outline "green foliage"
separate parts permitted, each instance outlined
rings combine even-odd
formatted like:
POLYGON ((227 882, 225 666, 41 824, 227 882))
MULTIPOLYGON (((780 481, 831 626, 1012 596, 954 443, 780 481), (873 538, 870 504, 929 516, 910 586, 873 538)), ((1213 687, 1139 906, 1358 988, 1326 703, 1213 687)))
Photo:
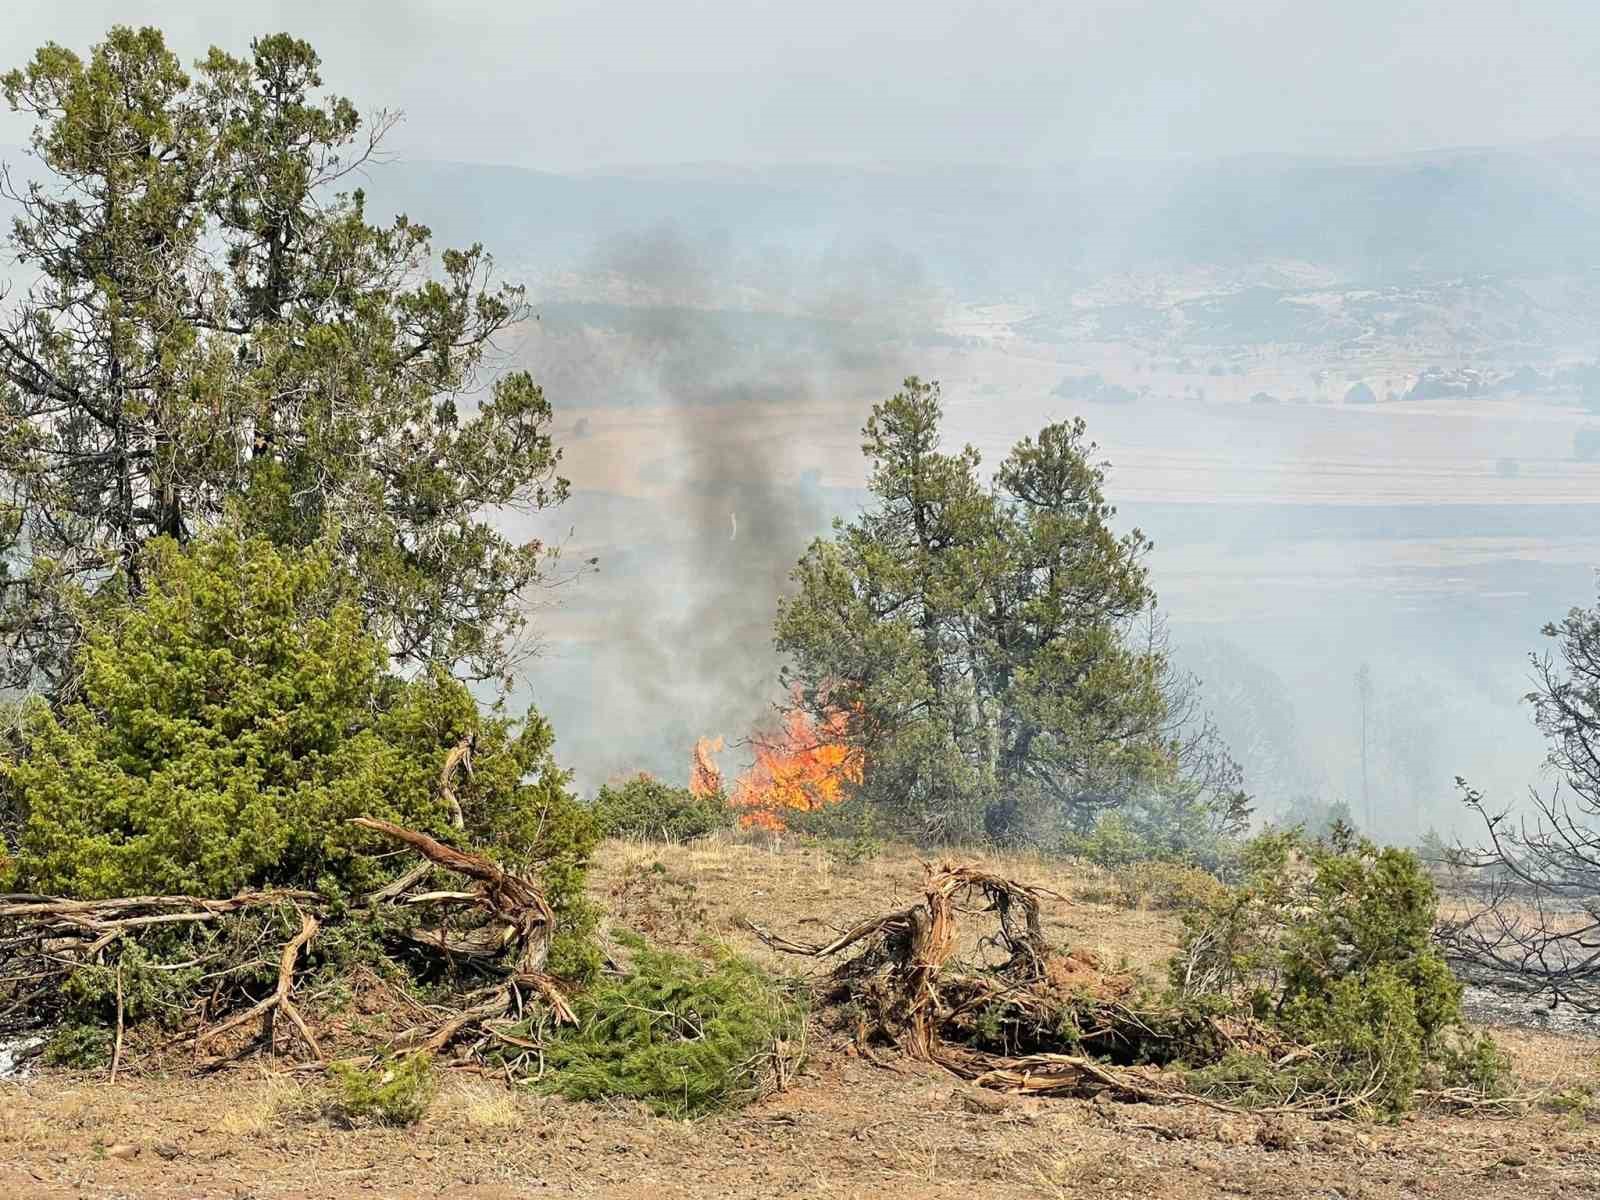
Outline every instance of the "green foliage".
POLYGON ((294 886, 332 893, 360 891, 382 883, 404 864, 368 854, 379 846, 348 819, 367 814, 452 837, 437 781, 445 755, 468 734, 475 734, 474 771, 457 786, 468 838, 515 867, 537 861, 559 916, 583 915, 583 875, 594 840, 592 825, 551 758, 553 734, 535 713, 522 725, 483 715, 465 687, 437 670, 394 679, 326 547, 291 555, 224 529, 185 548, 158 539, 140 559, 147 587, 141 600, 93 625, 78 655, 76 698, 58 714, 37 702, 27 712, 20 751, 3 765, 5 783, 21 815, 12 873, 17 886, 86 899, 162 892, 219 895, 262 886, 294 886))
POLYGON ((1594 1085, 1578 1084, 1547 1097, 1543 1102, 1543 1106, 1551 1111, 1566 1114, 1575 1121, 1580 1122, 1593 1114, 1597 1105, 1594 1085))
POLYGON ((1200 868, 1182 863, 1146 861, 1133 864, 1116 873, 1120 901, 1125 907, 1180 911, 1210 908, 1222 895, 1226 888, 1214 875, 1200 868))
POLYGON ((839 802, 810 809, 785 812, 784 821, 789 830, 803 836, 809 845, 820 847, 832 859, 844 866, 857 866, 879 856, 885 848, 885 819, 868 797, 858 792, 844 796, 839 802))
POLYGON ((1239 865, 1240 837, 1249 816, 1248 798, 1238 789, 1206 790, 1176 785, 1155 789, 1142 789, 1116 808, 1092 814, 1092 822, 1082 831, 1070 829, 1060 838, 1060 851, 1115 870, 1141 863, 1189 863, 1211 874, 1227 876, 1239 865))
POLYGON ((333 1084, 332 1095, 324 1107, 325 1114, 348 1125, 364 1122, 401 1127, 412 1125, 424 1116, 437 1091, 431 1056, 419 1053, 397 1061, 384 1061, 371 1068, 337 1062, 330 1065, 329 1071, 333 1084))
POLYGON ((672 786, 643 772, 620 784, 608 784, 601 787, 593 803, 594 818, 602 837, 633 838, 674 843, 686 842, 730 826, 734 818, 722 794, 696 796, 688 788, 672 786))
POLYGON ((711 962, 651 947, 635 935, 621 935, 633 958, 630 973, 619 979, 605 978, 578 998, 578 1027, 562 1027, 545 1036, 546 1074, 538 1086, 577 1100, 623 1098, 641 1101, 660 1114, 677 1118, 694 1117, 743 1104, 759 1092, 763 1064, 799 1038, 805 1010, 794 993, 747 960, 719 950, 711 962))
POLYGON ((1071 808, 1089 794, 1171 776, 1174 764, 1161 685, 1164 657, 1133 637, 1132 623, 1154 604, 1141 561, 1150 545, 1138 531, 1118 537, 1103 492, 1104 474, 1081 421, 1051 425, 1016 445, 987 487, 978 479, 979 455, 969 447, 952 454, 940 450, 938 386, 910 377, 899 394, 875 407, 863 433, 875 507, 810 546, 792 574, 796 593, 780 605, 775 643, 788 660, 785 677, 815 721, 827 723, 843 714, 848 738, 863 751, 868 771, 861 790, 888 823, 921 838, 1020 840, 1041 813, 1071 808))
POLYGON ((1080 858, 1107 869, 1115 870, 1152 857, 1134 825, 1126 814, 1116 811, 1099 813, 1086 833, 1069 832, 1063 837, 1060 848, 1063 854, 1080 858))
POLYGON ((1437 868, 1451 865, 1456 857, 1454 849, 1439 832, 1435 827, 1431 826, 1418 837, 1414 850, 1421 861, 1430 867, 1437 868))
POLYGON ((23 194, 8 249, 37 284, 14 295, 0 337, 0 509, 2 684, 61 689, 84 610, 144 591, 140 551, 157 536, 183 541, 216 523, 234 501, 248 530, 299 549, 333 536, 340 561, 357 577, 362 620, 401 663, 442 665, 478 677, 503 677, 523 619, 518 598, 545 570, 546 547, 505 538, 484 514, 503 507, 542 508, 566 498, 547 400, 526 372, 507 372, 480 390, 482 359, 494 337, 525 313, 521 289, 492 284, 493 263, 480 246, 434 252, 429 229, 402 216, 384 227, 368 222, 362 191, 347 190, 391 124, 381 116, 366 124, 349 100, 323 92, 319 58, 307 43, 283 34, 258 39, 242 59, 215 49, 187 72, 157 29, 116 27, 84 57, 52 44, 0 80, 8 104, 35 122, 31 143, 42 177, 23 194))
POLYGON ((1437 1059, 1438 1082, 1444 1087, 1466 1089, 1476 1095, 1492 1098, 1501 1098, 1511 1094, 1512 1064, 1510 1057, 1486 1033, 1473 1037, 1464 1033, 1445 1044, 1437 1059))
POLYGON ((1340 830, 1352 830, 1356 828, 1354 816, 1347 802, 1336 800, 1332 801, 1311 795, 1302 795, 1293 799, 1272 823, 1275 827, 1285 830, 1298 830, 1311 840, 1328 840, 1340 830))
POLYGON ((1240 1079, 1263 1073, 1235 1055, 1197 1078, 1197 1085, 1215 1089, 1233 1086, 1282 1097, 1285 1089, 1358 1098, 1365 1109, 1390 1116, 1405 1110, 1426 1071, 1443 1072, 1489 1090, 1505 1077, 1503 1061, 1486 1038, 1461 1051, 1461 987, 1431 942, 1437 899, 1433 883, 1414 854, 1395 848, 1380 848, 1343 830, 1330 843, 1310 842, 1293 833, 1267 834, 1245 847, 1246 882, 1226 890, 1204 909, 1186 914, 1183 943, 1171 965, 1172 979, 1179 996, 1219 996, 1241 1005, 1313 1052, 1278 1071, 1268 1083, 1240 1079))
POLYGON ((109 1063, 113 1050, 113 1033, 106 1025, 71 1022, 62 1025, 55 1030, 43 1051, 43 1060, 50 1065, 81 1069, 91 1069, 101 1067, 109 1063))

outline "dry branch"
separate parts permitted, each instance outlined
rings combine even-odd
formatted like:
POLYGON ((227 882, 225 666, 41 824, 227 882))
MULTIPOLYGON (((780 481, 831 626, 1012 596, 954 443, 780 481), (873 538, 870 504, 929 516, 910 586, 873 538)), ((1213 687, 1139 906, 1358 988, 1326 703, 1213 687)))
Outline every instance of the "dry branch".
POLYGON ((463 769, 469 778, 473 775, 472 754, 476 744, 476 734, 469 732, 447 755, 442 766, 439 779, 439 791, 449 810, 452 826, 458 830, 465 829, 464 816, 454 786, 454 777, 458 768, 463 769))
MULTIPOLYGON (((225 898, 180 895, 81 900, 32 894, 0 894, 0 977, 0 1028, 38 1028, 60 1011, 64 984, 82 970, 116 970, 117 1026, 112 1071, 122 1075, 125 948, 165 926, 217 927, 219 952, 184 956, 185 962, 150 961, 142 969, 161 971, 193 968, 225 959, 200 977, 207 987, 177 1010, 181 1031, 164 1045, 189 1045, 198 1064, 212 1067, 230 1056, 206 1058, 226 1036, 259 1019, 262 1029, 239 1053, 266 1043, 275 1052, 274 1019, 281 1013, 318 1063, 326 1061, 323 1043, 295 999, 296 984, 312 967, 308 951, 324 920, 347 919, 316 892, 264 889, 225 898), (265 943, 274 924, 238 926, 240 916, 294 907, 299 932, 279 949, 275 987, 264 996, 248 982, 253 972, 273 960, 265 943)), ((355 823, 418 852, 419 866, 364 898, 365 905, 444 913, 465 908, 482 913, 465 927, 454 918, 433 928, 412 928, 402 920, 386 936, 404 938, 428 953, 472 962, 501 976, 492 986, 463 997, 457 1006, 425 1010, 426 1024, 405 1040, 433 1051, 473 1032, 487 1040, 489 1023, 518 1016, 535 996, 542 999, 558 1022, 574 1022, 574 1013, 558 982, 546 973, 555 917, 539 886, 530 879, 422 833, 385 821, 360 817, 355 823), (438 867, 470 879, 468 889, 412 890, 438 867)), ((451 783, 463 769, 471 773, 471 739, 453 749, 440 778, 441 792, 454 817, 459 808, 451 783)))
POLYGON ((453 1016, 439 1028, 449 1030, 445 1043, 465 1028, 491 1016, 504 1014, 516 1004, 519 986, 530 987, 545 998, 558 1022, 575 1023, 575 1015, 556 981, 544 972, 554 928, 554 916, 539 887, 532 880, 504 869, 487 858, 457 850, 429 836, 380 819, 360 817, 351 822, 412 847, 430 863, 479 881, 476 891, 441 893, 418 900, 475 901, 501 924, 501 929, 454 935, 442 929, 417 931, 413 939, 453 955, 471 958, 495 957, 507 947, 515 945, 513 973, 503 989, 499 1007, 459 1023, 453 1016))
POLYGON ((296 961, 318 930, 319 922, 311 914, 301 913, 302 925, 300 933, 283 947, 276 986, 272 993, 249 1009, 232 1017, 218 1025, 197 1032, 194 1041, 194 1050, 197 1058, 204 1043, 259 1017, 266 1019, 266 1028, 270 1032, 272 1013, 280 1011, 289 1018, 318 1062, 324 1061, 322 1050, 303 1018, 290 999, 296 961))
POLYGON ((876 1009, 877 1029, 870 1032, 896 1042, 911 1058, 937 1062, 940 1026, 950 1014, 940 991, 941 973, 954 948, 958 909, 981 901, 980 911, 996 913, 1000 927, 991 941, 1008 955, 999 975, 1022 985, 1042 979, 1049 950, 1038 919, 1041 898, 1058 898, 1055 893, 1013 881, 978 868, 945 863, 936 868, 925 864, 924 899, 917 905, 859 923, 827 943, 800 943, 751 925, 751 930, 769 946, 782 952, 826 959, 858 945, 860 952, 835 970, 834 980, 876 1009))

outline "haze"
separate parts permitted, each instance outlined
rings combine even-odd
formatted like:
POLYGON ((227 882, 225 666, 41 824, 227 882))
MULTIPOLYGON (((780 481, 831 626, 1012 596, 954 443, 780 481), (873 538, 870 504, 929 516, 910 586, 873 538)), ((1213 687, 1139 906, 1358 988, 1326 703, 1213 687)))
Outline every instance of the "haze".
MULTIPOLYGON (((1401 838, 1457 823, 1456 773, 1509 802, 1539 776, 1542 745, 1520 700, 1541 624, 1593 599, 1600 520, 1600 15, 1588 4, 1289 4, 636 4, 294 3, 237 9, 199 3, 30 5, 0 31, 5 66, 50 39, 84 51, 112 22, 158 24, 186 58, 284 28, 318 47, 331 89, 407 116, 364 181, 375 212, 409 212, 451 244, 484 241, 506 277, 526 281, 540 317, 501 349, 502 362, 531 367, 555 403, 574 500, 529 529, 602 566, 542 599, 542 655, 528 662, 514 699, 546 710, 582 788, 641 767, 681 778, 696 735, 740 737, 770 715, 777 681, 769 634, 774 601, 805 542, 864 502, 858 431, 868 408, 911 372, 944 381, 952 441, 973 441, 990 465, 1047 419, 1083 414, 1112 464, 1110 496, 1157 541, 1153 578, 1180 657, 1198 673, 1267 816, 1305 798, 1351 801, 1377 833, 1401 838), (1363 804, 1353 674, 1372 663, 1381 740, 1363 804)), ((28 128, 4 114, 0 144, 24 144, 28 128)))
MULTIPOLYGON (((364 0, 335 4, 299 0, 231 6, 187 0, 80 3, 13 5, 0 39, 8 63, 47 40, 84 47, 114 22, 159 24, 191 56, 212 43, 241 47, 261 30, 290 29, 316 43, 347 93, 406 111, 409 119, 395 146, 410 156, 574 171, 618 164, 969 161, 1041 165, 1092 155, 1134 157, 1272 152, 1360 155, 1600 135, 1600 13, 1578 0, 1519 6, 1472 0, 1356 0, 1336 5, 1267 0, 1196 3, 911 2, 786 4, 747 0, 687 4, 552 2, 519 5, 477 0, 364 0)), ((24 130, 0 124, 0 141, 18 143, 24 130)))

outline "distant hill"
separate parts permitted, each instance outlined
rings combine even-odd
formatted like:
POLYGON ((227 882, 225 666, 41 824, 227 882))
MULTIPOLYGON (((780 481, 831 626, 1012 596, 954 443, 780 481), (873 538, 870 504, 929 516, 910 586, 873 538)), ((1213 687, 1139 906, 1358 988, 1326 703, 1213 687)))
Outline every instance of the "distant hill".
MULTIPOLYGON (((676 342, 698 313, 716 312, 716 338, 742 344, 835 342, 841 329, 855 339, 879 326, 926 338, 950 303, 1019 302, 1027 310, 1009 319, 1009 332, 1039 343, 1136 342, 1159 347, 1299 347, 1318 355, 1398 349, 1414 362, 1490 353, 1537 361, 1545 348, 1589 347, 1600 318, 1600 143, 1570 142, 1519 148, 1464 149, 1372 159, 1266 156, 1171 162, 1091 161, 1047 170, 967 165, 877 167, 682 165, 561 175, 513 167, 399 160, 373 168, 360 180, 375 216, 403 211, 433 227, 441 244, 485 243, 510 278, 525 279, 556 329, 577 325, 676 342)), ((20 151, 0 149, 0 157, 27 171, 20 151)))
POLYGON ((1090 162, 1049 171, 977 166, 725 168, 694 166, 572 176, 482 165, 400 162, 377 170, 368 189, 376 207, 410 211, 453 240, 469 236, 520 254, 571 256, 622 232, 665 224, 689 236, 713 236, 804 249, 845 241, 885 241, 916 253, 940 283, 962 290, 1036 284, 1054 274, 1207 267, 1229 270, 1260 263, 1300 262, 1379 283, 1414 277, 1564 273, 1600 264, 1600 146, 1577 143, 1518 149, 1463 150, 1365 160, 1259 157, 1177 163, 1090 162))

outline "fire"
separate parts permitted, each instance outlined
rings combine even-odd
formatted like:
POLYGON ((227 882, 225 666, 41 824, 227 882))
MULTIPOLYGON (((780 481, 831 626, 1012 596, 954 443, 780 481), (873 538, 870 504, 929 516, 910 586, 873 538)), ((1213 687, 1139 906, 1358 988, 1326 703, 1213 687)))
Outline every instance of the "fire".
MULTIPOLYGON (((783 831, 786 827, 782 814, 786 811, 817 811, 844 800, 846 788, 863 781, 863 756, 848 743, 847 714, 837 710, 819 722, 797 707, 786 712, 780 733, 752 738, 756 762, 735 781, 727 802, 738 812, 741 827, 783 831)), ((698 738, 693 751, 689 787, 694 796, 706 796, 724 793, 724 775, 714 756, 724 751, 724 738, 698 738)))
POLYGON ((719 794, 723 791, 723 776, 714 756, 724 749, 723 737, 698 739, 694 748, 689 787, 696 798, 719 794))
POLYGON ((846 742, 846 713, 834 713, 819 724, 798 708, 787 712, 781 733, 772 738, 755 740, 756 763, 737 780, 730 803, 742 812, 740 822, 742 826, 781 830, 786 827, 782 815, 786 811, 816 811, 841 802, 848 786, 862 781, 862 756, 846 742))

